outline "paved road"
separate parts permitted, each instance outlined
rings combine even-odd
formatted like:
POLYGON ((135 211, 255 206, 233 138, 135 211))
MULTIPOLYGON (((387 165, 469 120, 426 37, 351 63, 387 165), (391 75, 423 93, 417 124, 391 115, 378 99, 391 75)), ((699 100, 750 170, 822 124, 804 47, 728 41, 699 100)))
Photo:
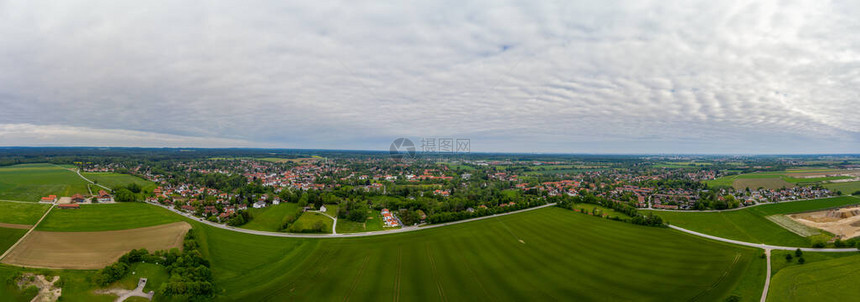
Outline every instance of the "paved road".
POLYGON ((860 252, 857 248, 817 248, 795 247, 760 244, 753 243, 719 237, 705 234, 693 231, 669 224, 670 228, 687 233, 697 236, 718 241, 739 245, 764 249, 779 250, 788 250, 792 251, 799 248, 801 251, 816 252, 860 252))
POLYGON ((112 189, 111 189, 100 184, 97 184, 91 180, 85 177, 80 173, 80 169, 66 169, 74 172, 78 175, 83 179, 88 182, 92 184, 100 187, 108 191, 108 192, 112 192, 112 189))
POLYGON ((54 207, 56 205, 52 204, 51 206, 35 224, 17 241, 11 246, 1 255, 0 256, 0 260, 4 259, 11 251, 15 248, 40 224, 51 211, 54 207))
POLYGON ((771 250, 769 249, 765 249, 765 253, 767 262, 766 277, 766 282, 763 289, 762 296, 760 300, 760 302, 766 302, 767 297, 768 293, 771 276, 771 250))
POLYGON ((143 290, 147 282, 147 278, 140 278, 138 285, 134 290, 129 291, 115 299, 115 302, 122 302, 129 298, 134 296, 138 297, 142 297, 151 300, 154 294, 154 290, 144 294, 143 290))
POLYGON ((211 226, 232 231, 264 236, 296 238, 333 238, 356 237, 365 237, 399 233, 416 231, 452 225, 507 215, 535 210, 542 208, 550 207, 556 205, 553 203, 511 212, 480 217, 446 223, 420 226, 405 226, 400 229, 392 230, 342 234, 306 234, 286 233, 262 231, 243 229, 212 222, 174 209, 157 203, 148 203, 152 205, 161 207, 188 218, 211 226))

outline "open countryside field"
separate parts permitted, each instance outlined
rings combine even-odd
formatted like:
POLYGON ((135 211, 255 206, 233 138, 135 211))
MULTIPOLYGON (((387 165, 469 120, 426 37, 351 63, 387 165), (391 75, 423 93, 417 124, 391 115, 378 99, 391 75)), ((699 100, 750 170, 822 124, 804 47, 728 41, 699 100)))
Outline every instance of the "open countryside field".
POLYGON ((824 187, 832 191, 840 191, 844 194, 852 194, 856 192, 860 191, 860 181, 853 181, 855 182, 850 182, 832 183, 824 184, 824 187))
POLYGON ((26 229, 12 228, 0 227, 0 254, 2 254, 10 247, 22 237, 28 230, 26 229))
POLYGON ((763 172, 726 176, 704 182, 710 186, 731 186, 737 189, 744 189, 748 187, 754 189, 761 187, 768 189, 777 189, 783 187, 791 187, 799 184, 803 185, 836 180, 848 179, 853 177, 847 176, 834 176, 824 177, 823 174, 840 173, 846 173, 851 170, 790 170, 779 172, 763 172))
POLYGON ((50 206, 49 204, 30 203, 4 202, 0 201, 0 223, 31 225, 36 223, 50 206))
POLYGON ((147 204, 131 202, 133 203, 99 204, 81 205, 81 209, 53 209, 37 228, 38 231, 72 232, 104 231, 129 229, 145 227, 181 221, 181 217, 163 208, 147 204))
POLYGON ((42 197, 52 194, 60 196, 70 196, 76 193, 84 194, 88 192, 85 180, 81 179, 77 174, 61 167, 50 164, 25 164, 13 166, 0 167, 0 200, 7 200, 30 201, 36 202, 42 197))
POLYGON ((157 187, 155 183, 154 183, 136 176, 125 174, 106 172, 82 172, 82 175, 98 184, 105 186, 112 189, 119 186, 127 185, 133 183, 137 184, 144 190, 150 192, 157 187))
POLYGON ((270 231, 275 232, 280 231, 289 216, 298 215, 301 209, 295 203, 281 203, 281 204, 259 209, 250 208, 248 210, 253 219, 246 224, 241 226, 241 228, 264 231, 270 231))
POLYGON ((119 231, 89 232, 55 232, 35 231, 30 234, 1 261, 6 264, 30 267, 39 267, 73 269, 99 269, 116 261, 122 255, 135 248, 145 248, 152 251, 181 247, 184 235, 192 227, 187 223, 181 222, 157 226, 119 231))
POLYGON ((242 234, 200 225, 203 249, 210 258, 216 282, 225 291, 220 295, 223 300, 265 301, 274 300, 564 300, 720 300, 733 293, 747 300, 758 299, 763 281, 763 268, 759 250, 732 246, 700 239, 667 229, 644 227, 587 216, 556 208, 548 208, 534 211, 416 232, 364 238, 317 239, 277 238, 242 234))
POLYGON ((11 285, 5 282, 11 278, 16 272, 27 272, 41 274, 58 275, 63 281, 62 301, 110 302, 115 300, 115 297, 108 295, 95 295, 89 281, 93 276, 95 271, 91 270, 60 270, 30 269, 0 264, 0 278, 3 282, 0 285, 0 301, 30 301, 33 296, 22 296, 20 291, 16 290, 14 285, 11 285))
POLYGON ((698 232, 747 242, 791 246, 811 246, 810 238, 802 237, 765 218, 772 215, 795 213, 837 207, 854 204, 860 204, 860 198, 846 196, 825 199, 769 204, 734 211, 714 212, 682 212, 652 211, 657 215, 674 225, 698 232))
MULTIPOLYGON (((860 283, 860 255, 853 254, 853 256, 843 257, 799 265, 795 265, 779 270, 772 279, 768 297, 768 301, 856 301, 860 296, 860 290, 857 289, 856 284, 860 283)), ((772 261, 786 261, 783 259, 776 259, 772 261)))
POLYGON ((630 219, 631 217, 623 213, 615 211, 615 210, 597 205, 584 203, 574 204, 573 208, 576 210, 583 210, 587 213, 593 213, 594 209, 597 209, 599 215, 605 215, 608 217, 617 217, 623 219, 630 219))
POLYGON ((752 190, 755 190, 759 188, 770 189, 790 188, 795 185, 780 178, 743 178, 734 180, 732 186, 737 190, 742 190, 748 188, 752 190))

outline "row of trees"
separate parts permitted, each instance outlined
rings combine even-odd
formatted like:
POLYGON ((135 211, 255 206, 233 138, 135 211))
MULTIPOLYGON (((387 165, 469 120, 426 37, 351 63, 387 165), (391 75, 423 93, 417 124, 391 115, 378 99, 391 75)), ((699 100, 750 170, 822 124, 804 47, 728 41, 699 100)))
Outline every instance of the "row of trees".
POLYGON ((183 250, 173 249, 169 251, 158 251, 151 253, 145 249, 135 249, 124 255, 116 262, 98 271, 92 280, 99 286, 107 286, 125 277, 133 264, 141 262, 153 263, 163 265, 170 276, 167 281, 161 285, 157 292, 160 295, 167 297, 174 297, 181 300, 195 300, 206 301, 214 295, 215 289, 209 261, 204 258, 199 250, 199 244, 196 240, 193 230, 189 230, 183 242, 183 250))
MULTIPOLYGON (((556 203, 558 207, 574 210, 577 203, 584 203, 598 205, 624 214, 632 218, 626 221, 635 224, 649 226, 664 226, 664 222, 661 217, 648 213, 646 216, 641 213, 629 202, 617 202, 604 198, 595 196, 591 193, 583 192, 585 194, 574 196, 566 196, 568 195, 550 197, 549 200, 556 203)), ((616 217, 616 220, 623 220, 616 217)))

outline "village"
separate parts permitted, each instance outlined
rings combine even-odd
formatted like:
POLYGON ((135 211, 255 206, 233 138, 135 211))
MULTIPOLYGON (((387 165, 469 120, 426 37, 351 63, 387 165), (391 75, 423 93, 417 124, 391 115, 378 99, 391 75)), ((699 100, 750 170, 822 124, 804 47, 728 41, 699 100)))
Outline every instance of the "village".
MULTIPOLYGON (((297 197, 307 192, 353 194, 373 199, 380 196, 407 196, 404 201, 430 198, 437 202, 463 204, 452 210, 475 214, 477 210, 500 209, 515 205, 514 201, 478 202, 459 201, 468 192, 493 187, 506 191, 546 198, 556 196, 582 196, 586 194, 645 209, 690 210, 733 208, 765 203, 830 197, 835 194, 824 188, 801 187, 737 190, 730 188, 713 189, 701 184, 721 177, 721 171, 704 169, 695 171, 661 168, 588 169, 560 174, 535 174, 531 172, 569 166, 570 162, 554 161, 458 161, 434 163, 424 161, 394 162, 373 158, 340 158, 334 159, 306 158, 292 161, 278 161, 247 159, 221 159, 175 162, 169 169, 170 173, 156 173, 166 169, 153 169, 145 165, 126 166, 113 163, 81 166, 84 171, 112 172, 120 169, 154 182, 159 185, 146 195, 146 201, 166 205, 211 221, 223 223, 249 208, 258 209, 290 202, 299 202, 297 197)), ((404 203, 395 211, 386 210, 383 218, 387 226, 402 226, 394 213, 410 216, 404 203)), ((411 208, 417 219, 407 219, 412 223, 423 223, 433 208, 411 208)), ((57 203, 67 207, 94 200, 78 198, 57 203)), ((302 211, 314 211, 327 202, 302 204, 302 211)), ((381 210, 384 204, 369 204, 381 210)))

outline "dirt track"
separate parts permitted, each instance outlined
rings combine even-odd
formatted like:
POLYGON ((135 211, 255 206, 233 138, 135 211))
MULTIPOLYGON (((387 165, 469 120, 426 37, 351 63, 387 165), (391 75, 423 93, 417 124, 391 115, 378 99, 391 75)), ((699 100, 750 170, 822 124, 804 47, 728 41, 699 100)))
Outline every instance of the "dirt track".
POLYGON ((33 226, 31 225, 14 224, 4 223, 0 223, 0 228, 22 229, 29 229, 33 226))
POLYGON ((120 256, 132 249, 145 248, 151 251, 164 250, 181 246, 185 234, 191 227, 188 223, 184 222, 173 223, 150 227, 126 230, 97 232, 52 232, 34 231, 3 259, 4 264, 30 267, 60 269, 98 269, 115 262, 120 256))

